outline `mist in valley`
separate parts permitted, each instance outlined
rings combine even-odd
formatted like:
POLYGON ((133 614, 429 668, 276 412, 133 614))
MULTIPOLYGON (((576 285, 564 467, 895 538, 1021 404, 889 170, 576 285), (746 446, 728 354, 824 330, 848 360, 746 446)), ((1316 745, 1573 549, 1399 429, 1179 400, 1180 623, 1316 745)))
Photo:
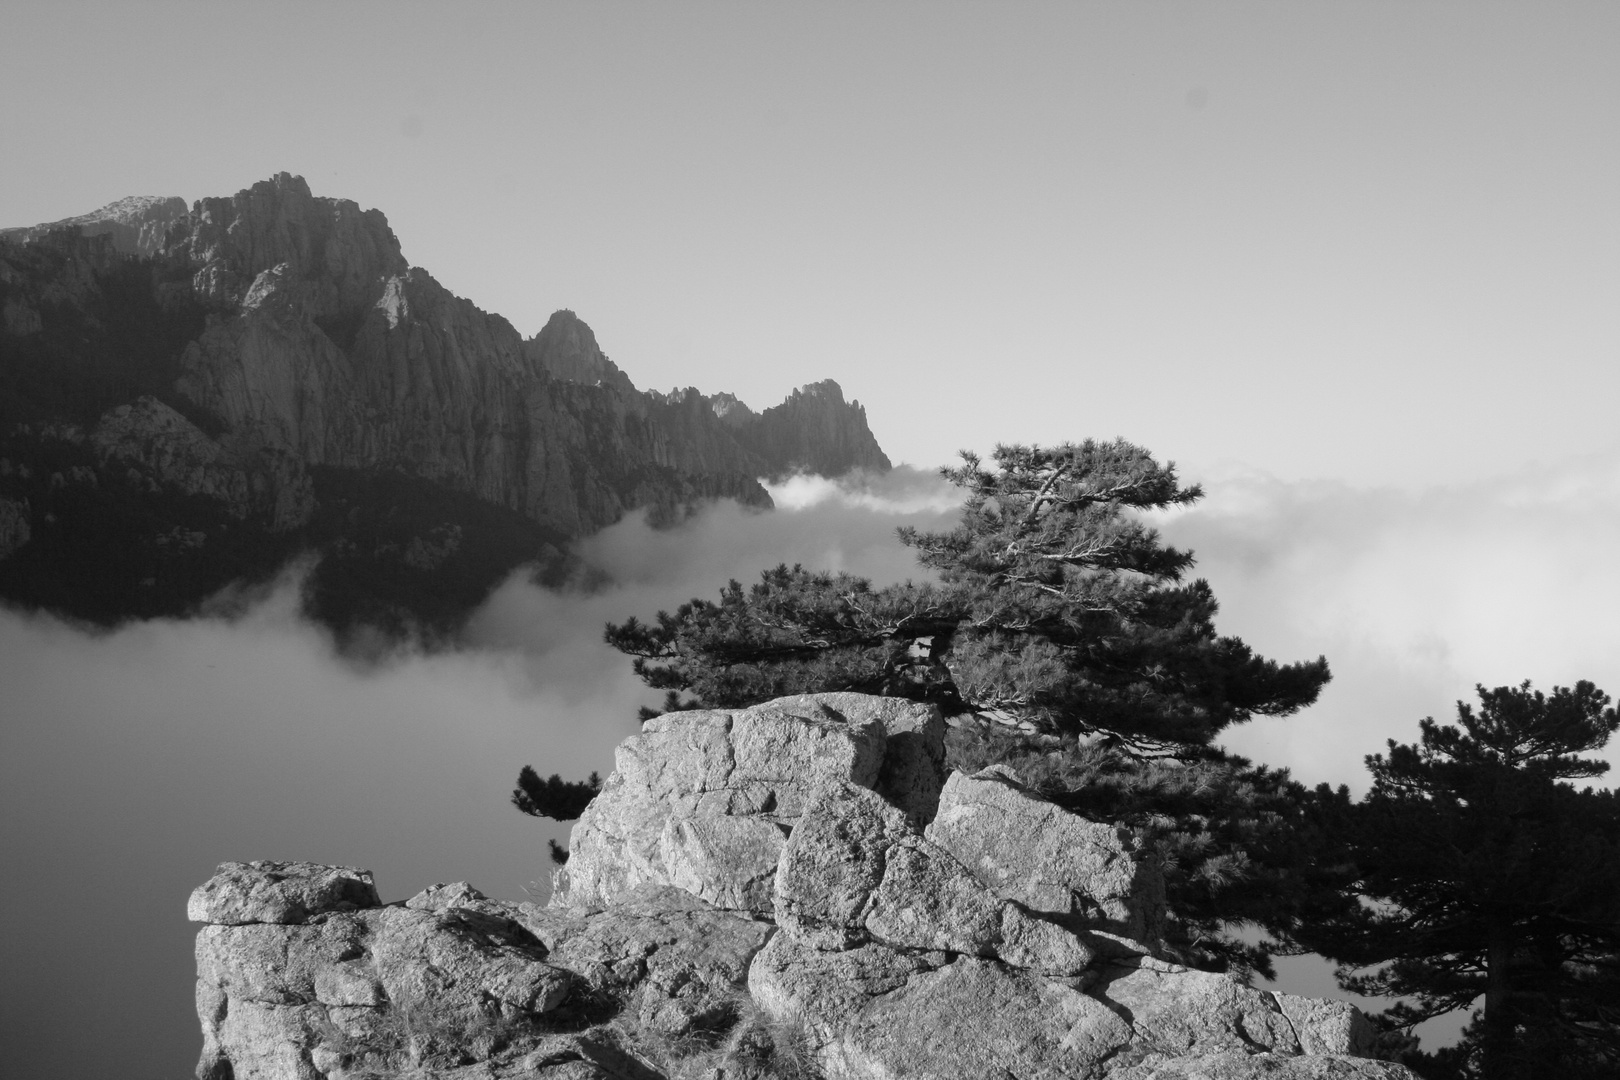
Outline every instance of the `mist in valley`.
MULTIPOLYGON (((613 746, 637 729, 636 708, 659 700, 600 639, 604 623, 664 610, 781 562, 866 575, 881 584, 919 575, 911 554, 894 539, 895 527, 950 528, 957 492, 930 471, 902 467, 886 477, 839 482, 800 477, 772 490, 779 509, 767 513, 720 502, 663 531, 635 515, 576 545, 592 586, 548 592, 515 573, 472 618, 457 649, 427 654, 409 649, 362 661, 339 653, 328 634, 299 616, 296 567, 237 617, 145 622, 94 635, 43 615, 0 612, 0 807, 8 925, 3 1015, 19 1075, 68 1073, 149 1078, 185 1076, 198 1049, 187 895, 223 860, 304 859, 373 869, 384 901, 402 900, 431 883, 465 879, 495 897, 545 899, 549 870, 546 839, 566 840, 566 826, 522 816, 507 801, 520 765, 573 778, 611 770, 613 746), (105 1037, 71 1037, 89 1017, 105 1037)), ((1414 492, 1283 482, 1255 473, 1183 471, 1210 492, 1202 504, 1158 521, 1169 542, 1192 548, 1223 606, 1216 626, 1283 662, 1327 655, 1336 676, 1317 705, 1292 718, 1256 721, 1226 733, 1229 749, 1292 770, 1300 780, 1366 787, 1361 758, 1393 738, 1412 742, 1421 716, 1446 717, 1477 680, 1491 686, 1532 678, 1543 688, 1584 678, 1620 690, 1620 573, 1601 542, 1620 528, 1620 454, 1553 463, 1487 483, 1414 492)), ((1337 993, 1323 964, 1285 962, 1281 985, 1299 993, 1337 993)))

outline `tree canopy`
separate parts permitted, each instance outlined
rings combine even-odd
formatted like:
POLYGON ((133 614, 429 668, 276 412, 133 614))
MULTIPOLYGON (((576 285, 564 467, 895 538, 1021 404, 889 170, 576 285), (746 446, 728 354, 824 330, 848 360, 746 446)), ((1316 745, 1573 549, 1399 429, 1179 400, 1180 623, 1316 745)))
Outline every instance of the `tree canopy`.
MULTIPOLYGON (((1411 1059, 1432 1077, 1518 1080, 1528 1061, 1578 1077, 1616 1075, 1620 1054, 1620 799, 1570 784, 1608 769, 1589 757, 1620 725, 1606 695, 1585 682, 1544 695, 1525 685, 1480 691, 1479 710, 1459 702, 1456 727, 1424 720, 1419 743, 1368 758, 1374 787, 1360 804, 1343 789, 1308 792, 1286 774, 1225 753, 1215 742, 1223 730, 1256 716, 1286 716, 1313 702, 1331 676, 1324 658, 1282 665, 1215 631, 1216 602, 1208 582, 1188 579, 1194 556, 1164 543, 1146 514, 1194 504, 1203 494, 1135 445, 1119 440, 1052 446, 997 446, 990 466, 971 454, 943 474, 965 491, 959 525, 948 532, 899 532, 931 579, 881 586, 854 575, 778 565, 747 587, 733 579, 714 600, 695 598, 647 623, 634 618, 606 627, 606 641, 633 657, 636 674, 666 694, 665 708, 735 708, 790 694, 851 690, 931 701, 955 718, 946 742, 951 765, 968 772, 999 761, 1062 807, 1127 826, 1164 872, 1171 909, 1166 945, 1189 964, 1268 975, 1273 951, 1319 952, 1341 962, 1348 990, 1407 999, 1385 1016, 1397 1030, 1484 999, 1486 1004, 1459 1048, 1411 1059), (1244 925, 1266 929, 1278 940, 1246 941, 1231 931, 1244 925)), ((582 795, 553 776, 545 797, 582 795)))
POLYGON ((1172 938, 1193 963, 1268 972, 1267 950, 1223 932, 1234 923, 1286 928, 1318 893, 1304 869, 1305 791, 1280 771, 1256 768, 1211 746, 1222 729, 1256 715, 1286 715, 1314 701, 1330 674, 1324 658, 1281 666, 1215 630, 1216 601, 1206 581, 1185 580, 1194 556, 1165 544, 1143 513, 1194 504, 1203 494, 1132 443, 1089 441, 1052 447, 999 445, 990 468, 972 453, 943 474, 966 492, 958 527, 939 534, 902 529, 899 536, 936 580, 878 587, 862 577, 777 566, 748 588, 733 579, 714 601, 696 598, 646 623, 634 618, 607 628, 606 641, 634 657, 635 672, 666 695, 665 709, 745 706, 787 694, 851 690, 937 702, 947 714, 973 719, 951 731, 951 764, 968 771, 1002 761, 1060 804, 1130 826, 1165 872, 1172 901, 1172 938))
POLYGON ((1478 690, 1479 709, 1458 701, 1455 726, 1422 720, 1418 744, 1389 743, 1388 753, 1367 758, 1374 784, 1363 802, 1351 804, 1345 791, 1318 790, 1323 830, 1340 841, 1352 865, 1352 887, 1367 903, 1339 910, 1338 916, 1300 929, 1303 943, 1346 965, 1340 982, 1355 992, 1405 999, 1386 1015, 1404 1028, 1445 1013, 1485 1004, 1459 1046, 1413 1062, 1429 1075, 1500 1079, 1536 1076, 1607 1077, 1620 1073, 1620 805, 1611 791, 1578 790, 1568 781, 1603 775, 1608 763, 1582 756, 1602 748, 1620 723, 1608 697, 1587 681, 1544 694, 1526 684, 1478 690))
MULTIPOLYGON (((590 802, 601 789, 601 780, 598 773, 592 772, 586 781, 566 781, 557 773, 542 781, 532 766, 526 765, 521 768, 516 787, 511 794, 511 803, 524 814, 566 822, 578 819, 590 802)), ((548 840, 551 860, 560 865, 566 862, 568 853, 554 840, 548 840)))
POLYGON ((1285 666, 1256 656, 1241 640, 1215 633, 1216 602, 1207 581, 1183 581, 1194 556, 1165 545, 1140 512, 1190 505, 1203 496, 1199 486, 1181 486, 1174 470, 1127 441, 1087 442, 1054 447, 998 446, 990 470, 972 453, 943 475, 967 492, 958 528, 941 534, 902 529, 899 538, 939 580, 877 588, 861 577, 778 566, 749 589, 732 580, 715 603, 697 598, 647 624, 634 619, 607 628, 607 642, 636 658, 636 672, 651 685, 669 692, 667 708, 740 706, 786 693, 855 690, 937 701, 951 713, 971 712, 1025 731, 1061 736, 1102 735, 1146 753, 1173 753, 1206 746, 1223 728, 1256 715, 1285 715, 1313 702, 1330 675, 1324 658, 1285 666))

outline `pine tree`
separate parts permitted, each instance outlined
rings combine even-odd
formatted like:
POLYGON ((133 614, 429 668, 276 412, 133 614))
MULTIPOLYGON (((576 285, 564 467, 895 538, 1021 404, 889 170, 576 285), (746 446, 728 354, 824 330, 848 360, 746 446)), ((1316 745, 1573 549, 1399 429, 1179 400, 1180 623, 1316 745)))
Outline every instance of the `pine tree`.
POLYGON ((1407 999, 1386 1014, 1400 1028, 1484 1002, 1459 1047, 1412 1061, 1429 1076, 1505 1080, 1536 1076, 1608 1077, 1620 1074, 1620 805, 1611 791, 1576 790, 1570 780, 1600 776, 1608 763, 1581 756, 1603 747, 1620 722, 1606 695, 1587 681, 1543 695, 1526 684, 1478 690, 1479 709, 1458 701, 1455 726, 1422 720, 1418 744, 1389 743, 1389 753, 1367 758, 1374 784, 1362 803, 1351 804, 1345 791, 1318 790, 1320 828, 1341 840, 1352 863, 1353 886, 1368 903, 1342 910, 1338 917, 1302 927, 1297 940, 1345 965, 1340 982, 1354 992, 1407 999))
POLYGON ((665 708, 740 707, 786 694, 850 690, 937 702, 946 713, 975 720, 951 730, 949 750, 953 766, 969 771, 1001 760, 1061 805, 1132 827, 1166 873, 1172 901, 1172 937, 1190 963, 1269 974, 1268 948, 1245 943, 1225 931, 1244 922, 1286 932, 1305 912, 1331 906, 1339 895, 1310 871, 1306 792, 1282 773, 1221 753, 1212 742, 1224 728, 1257 715, 1285 715, 1313 702, 1330 675, 1325 659, 1283 666, 1256 656, 1241 640, 1215 633, 1216 602, 1206 581, 1183 581, 1194 556, 1163 544, 1142 513, 1195 503, 1203 494, 1139 447, 1121 440, 1052 447, 999 446, 993 470, 971 453, 944 475, 967 492, 959 527, 946 533, 900 532, 938 581, 878 587, 859 577, 778 566, 749 589, 732 580, 716 602, 694 599, 648 624, 633 618, 607 628, 606 641, 634 657, 637 675, 667 694, 665 708))
POLYGON ((1139 512, 1189 505, 1203 496, 1199 486, 1181 487, 1173 465, 1158 465, 1145 450, 1121 440, 1051 447, 1000 446, 991 472, 973 454, 943 475, 968 492, 959 528, 943 534, 901 529, 900 538, 941 581, 876 588, 862 578, 778 566, 748 591, 733 580, 716 603, 695 599, 648 625, 633 619, 607 628, 607 642, 636 658, 635 671, 652 686, 669 691, 668 706, 730 707, 798 691, 863 690, 931 700, 1035 733, 1102 736, 1147 755, 1207 746, 1223 728, 1256 715, 1287 715, 1314 701, 1330 674, 1325 659, 1285 666, 1258 657, 1239 639, 1215 635, 1217 604, 1206 581, 1182 582, 1194 556, 1164 545, 1139 512))
POLYGON ((947 663, 957 692, 976 711, 993 711, 1057 733, 1103 733, 1144 753, 1207 745, 1223 728, 1256 715, 1287 715, 1314 701, 1330 674, 1325 659, 1285 666, 1257 657, 1237 638, 1217 636, 1212 622, 1218 606, 1206 581, 1182 582, 1194 555, 1164 545, 1140 512, 1190 505, 1203 497, 1200 486, 1181 487, 1173 464, 1160 465, 1144 450, 1124 441, 1052 447, 999 446, 992 472, 971 453, 945 476, 968 492, 959 528, 941 535, 901 530, 901 541, 917 550, 921 564, 936 571, 960 610, 947 663))
MULTIPOLYGON (((566 822, 578 819, 594 796, 602 790, 599 773, 592 772, 585 782, 564 781, 558 773, 542 781, 531 765, 521 767, 516 789, 511 794, 511 803, 525 814, 566 822)), ((553 840, 548 840, 551 860, 560 865, 566 862, 569 853, 553 840)))

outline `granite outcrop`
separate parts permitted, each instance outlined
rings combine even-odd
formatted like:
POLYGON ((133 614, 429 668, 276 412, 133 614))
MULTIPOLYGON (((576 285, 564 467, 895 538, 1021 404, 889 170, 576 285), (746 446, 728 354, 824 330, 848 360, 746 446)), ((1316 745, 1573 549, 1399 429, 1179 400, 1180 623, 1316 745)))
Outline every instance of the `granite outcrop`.
POLYGON ((431 886, 401 904, 380 904, 365 871, 308 864, 228 863, 191 898, 190 913, 202 926, 197 945, 202 1080, 673 1078, 962 1078, 1407 1080, 1408 1069, 1377 1058, 1374 1027, 1349 1003, 1279 994, 1176 964, 1153 935, 1163 919, 1163 881, 1126 833, 1047 804, 1005 768, 942 776, 942 721, 933 706, 839 693, 783 699, 747 709, 668 713, 620 747, 614 772, 575 829, 570 855, 545 906, 490 899, 465 883, 431 886))
MULTIPOLYGON (((328 590, 327 606, 359 618, 410 608, 425 591, 403 553, 450 531, 458 532, 458 557, 435 573, 459 573, 467 609, 521 562, 547 563, 568 540, 590 534, 641 507, 662 523, 706 499, 770 506, 760 480, 802 470, 830 475, 889 468, 860 407, 827 380, 757 414, 728 395, 643 392, 603 353, 591 328, 570 311, 557 311, 538 335, 526 339, 506 320, 454 295, 406 258, 384 215, 347 200, 315 196, 302 178, 283 173, 230 196, 197 201, 135 197, 63 222, 0 233, 0 456, 27 471, 0 472, 8 522, 27 508, 27 529, 11 525, 0 553, 0 597, 106 622, 121 616, 178 613, 231 578, 266 577, 294 550, 350 561, 348 581, 370 581, 374 596, 345 598, 328 590), (120 537, 128 577, 153 582, 149 595, 123 588, 102 609, 73 590, 83 539, 55 535, 88 516, 120 537), (176 529, 201 541, 178 547, 157 542, 176 529)), ((416 611, 428 623, 454 622, 454 612, 416 611)))

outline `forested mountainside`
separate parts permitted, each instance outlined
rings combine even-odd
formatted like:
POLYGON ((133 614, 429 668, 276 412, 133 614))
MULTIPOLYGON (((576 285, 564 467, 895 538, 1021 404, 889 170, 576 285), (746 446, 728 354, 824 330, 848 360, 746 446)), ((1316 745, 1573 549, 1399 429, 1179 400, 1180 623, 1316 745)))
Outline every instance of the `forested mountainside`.
POLYGON ((230 197, 198 200, 131 198, 67 222, 0 231, 0 599, 101 623, 186 612, 232 583, 262 581, 299 554, 318 556, 305 599, 312 614, 332 626, 447 632, 518 564, 558 565, 561 546, 644 506, 665 521, 700 499, 728 497, 763 508, 771 503, 758 479, 802 470, 826 474, 890 468, 859 407, 831 380, 809 385, 758 414, 728 394, 642 392, 601 350, 591 329, 572 312, 559 310, 533 339, 442 287, 423 269, 409 266, 382 212, 312 194, 303 179, 283 173, 230 197))

